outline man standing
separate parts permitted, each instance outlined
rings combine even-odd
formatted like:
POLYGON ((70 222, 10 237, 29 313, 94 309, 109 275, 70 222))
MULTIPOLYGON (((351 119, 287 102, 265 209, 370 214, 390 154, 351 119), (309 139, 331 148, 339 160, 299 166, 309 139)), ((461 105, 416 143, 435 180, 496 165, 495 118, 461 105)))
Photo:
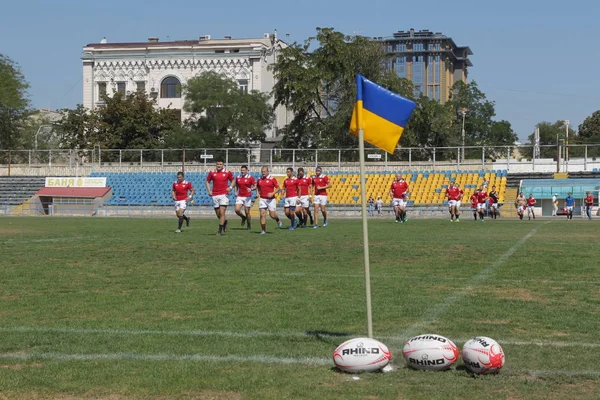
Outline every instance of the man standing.
POLYGON ((480 221, 484 222, 484 215, 486 207, 486 203, 488 198, 488 194, 485 189, 483 185, 482 185, 477 193, 477 198, 478 202, 477 207, 477 213, 478 211, 480 221))
POLYGON ((185 181, 183 172, 177 172, 177 179, 172 186, 171 196, 175 203, 175 209, 178 220, 178 228, 174 231, 180 234, 184 219, 186 222, 186 226, 189 226, 190 218, 184 215, 187 206, 187 202, 191 201, 195 192, 191 182, 185 181))
POLYGON ((235 180, 236 195, 235 208, 235 213, 242 218, 241 225, 244 226, 247 222, 247 230, 251 230, 251 213, 250 213, 252 205, 252 191, 256 190, 256 182, 253 176, 248 174, 248 167, 245 165, 241 165, 241 175, 237 176, 235 180), (244 207, 244 213, 242 213, 242 207, 244 207))
POLYGON ((296 208, 298 204, 298 180, 294 174, 293 168, 289 167, 286 171, 287 178, 283 181, 283 190, 285 193, 284 214, 290 219, 291 223, 289 229, 290 231, 295 230, 296 226, 296 208))
POLYGON ((527 203, 527 199, 525 197, 523 192, 520 192, 517 197, 515 203, 519 217, 522 221, 524 214, 527 203))
POLYGON ((471 204, 471 208, 473 215, 475 221, 477 221, 477 213, 478 199, 478 195, 479 189, 476 189, 476 190, 472 195, 470 198, 471 204))
POLYGON ((493 219, 497 219, 498 211, 499 195, 497 191, 496 190, 496 185, 492 186, 492 190, 489 195, 490 200, 489 202, 490 208, 490 212, 492 216, 493 219))
POLYGON ((295 212, 300 220, 301 227, 307 227, 307 220, 310 219, 310 224, 313 225, 313 219, 312 214, 310 208, 310 192, 313 185, 312 178, 305 175, 304 169, 300 167, 297 175, 299 194, 299 200, 300 208, 295 212))
POLYGON ((313 228, 319 228, 318 221, 318 213, 320 208, 323 218, 323 227, 327 227, 328 223, 327 218, 327 190, 333 186, 330 183, 329 179, 326 175, 322 174, 322 167, 317 167, 315 171, 315 176, 313 177, 314 195, 314 224, 313 228))
POLYGON ((457 182, 451 182, 449 186, 446 190, 446 196, 448 200, 449 211, 451 216, 451 222, 453 222, 456 217, 456 222, 460 222, 459 218, 460 214, 460 209, 462 197, 464 193, 458 186, 457 182))
POLYGON ((589 220, 593 219, 592 218, 592 209, 594 201, 594 199, 590 191, 587 191, 586 194, 587 195, 585 199, 586 214, 589 220))
POLYGON ((216 235, 221 236, 223 232, 227 232, 226 210, 229 203, 228 193, 232 190, 234 178, 232 173, 224 169, 224 162, 221 158, 216 161, 216 169, 209 172, 205 183, 208 194, 213 197, 213 205, 216 215, 219 220, 219 227, 216 235), (210 182, 212 182, 212 191, 211 189, 210 182))
POLYGON ((572 220, 573 212, 573 210, 575 206, 575 199, 572 195, 572 193, 568 193, 568 195, 565 199, 565 205, 567 217, 568 220, 572 220))
POLYGON ((392 183, 390 189, 390 196, 392 199, 392 204, 395 214, 395 222, 407 222, 405 209, 406 203, 404 198, 404 194, 408 191, 409 186, 408 185, 400 174, 396 174, 395 179, 392 183))
POLYGON ((368 206, 368 214, 371 218, 372 217, 374 216, 375 200, 371 194, 367 202, 368 206))
POLYGON ((529 197, 527 200, 527 204, 528 220, 531 220, 531 216, 533 216, 534 221, 535 219, 535 214, 534 209, 537 201, 536 200, 533 196, 534 195, 530 193, 529 197))
POLYGON ((557 216, 558 208, 558 195, 556 192, 552 198, 552 202, 553 208, 552 216, 557 216))
POLYGON ((378 217, 380 217, 382 216, 382 212, 383 202, 381 195, 380 197, 379 195, 376 201, 375 206, 377 213, 378 217))
POLYGON ((279 185, 276 179, 270 175, 268 167, 264 166, 261 169, 261 176, 257 182, 257 190, 260 198, 259 202, 260 218, 261 230, 260 234, 266 234, 266 218, 267 212, 277 223, 279 228, 281 228, 282 224, 276 212, 276 199, 275 197, 280 191, 279 185))

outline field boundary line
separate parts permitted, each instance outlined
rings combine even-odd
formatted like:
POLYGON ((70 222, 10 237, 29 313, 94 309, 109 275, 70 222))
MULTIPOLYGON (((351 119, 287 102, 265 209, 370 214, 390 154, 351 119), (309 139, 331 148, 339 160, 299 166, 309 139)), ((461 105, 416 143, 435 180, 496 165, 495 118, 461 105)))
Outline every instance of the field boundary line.
MULTIPOLYGON (((126 335, 187 336, 197 336, 201 337, 206 336, 227 337, 244 339, 261 338, 300 338, 323 337, 346 339, 350 338, 361 337, 361 334, 330 334, 326 332, 278 332, 274 331, 268 332, 255 331, 247 332, 216 331, 196 330, 139 330, 117 329, 95 329, 73 328, 43 327, 33 327, 22 326, 18 327, 0 327, 0 332, 11 333, 47 333, 70 334, 93 334, 126 335)), ((533 345, 543 347, 577 347, 600 348, 600 343, 567 342, 526 341, 511 339, 504 339, 498 338, 497 341, 503 345, 528 346, 533 345)), ((403 343, 411 337, 407 336, 376 335, 377 339, 386 341, 403 343)), ((452 338, 457 343, 463 343, 471 339, 469 338, 452 338)))
POLYGON ((473 286, 488 279, 491 274, 502 265, 529 239, 535 235, 541 227, 550 223, 552 221, 548 221, 533 229, 523 237, 503 254, 496 259, 493 263, 488 266, 471 279, 467 285, 461 288, 427 311, 420 321, 410 326, 402 332, 401 337, 412 337, 420 333, 420 330, 426 328, 433 322, 449 307, 466 296, 473 286))

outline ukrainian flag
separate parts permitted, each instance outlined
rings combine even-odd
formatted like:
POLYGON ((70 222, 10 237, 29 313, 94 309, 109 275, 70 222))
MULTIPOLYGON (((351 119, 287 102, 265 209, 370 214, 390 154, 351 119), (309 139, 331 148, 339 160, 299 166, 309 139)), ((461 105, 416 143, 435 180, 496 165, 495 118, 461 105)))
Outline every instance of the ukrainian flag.
POLYGON ((368 80, 361 75, 357 75, 356 81, 357 85, 357 95, 350 126, 351 133, 358 137, 358 130, 363 128, 364 140, 371 144, 388 152, 393 153, 408 121, 415 107, 416 103, 386 89, 368 80))

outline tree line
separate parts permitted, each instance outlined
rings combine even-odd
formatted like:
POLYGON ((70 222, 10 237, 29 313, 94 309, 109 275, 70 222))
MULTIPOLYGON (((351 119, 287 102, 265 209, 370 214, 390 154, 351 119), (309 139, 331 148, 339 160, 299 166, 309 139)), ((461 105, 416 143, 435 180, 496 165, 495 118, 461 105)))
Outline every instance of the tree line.
MULTIPOLYGON (((380 44, 361 36, 348 36, 331 28, 317 28, 316 35, 301 43, 293 43, 282 49, 275 64, 271 66, 276 81, 272 94, 275 102, 270 104, 269 95, 255 91, 247 92, 240 90, 236 81, 213 72, 206 72, 189 80, 182 89, 185 100, 183 110, 191 116, 182 122, 178 110, 156 108, 154 100, 141 91, 126 95, 118 93, 103 96, 104 106, 91 110, 79 105, 72 109, 62 109, 62 120, 52 122, 53 134, 36 141, 38 148, 60 148, 76 150, 97 147, 106 149, 203 148, 243 148, 265 140, 265 133, 273 124, 275 107, 282 105, 289 109, 291 116, 287 126, 278 132, 282 138, 277 147, 304 149, 327 148, 358 148, 357 138, 347 132, 355 98, 355 77, 358 73, 399 94, 416 102, 417 106, 401 138, 400 147, 421 148, 412 158, 430 158, 433 148, 462 146, 463 120, 466 146, 512 146, 518 138, 508 121, 495 119, 495 105, 479 88, 475 81, 455 83, 450 100, 443 103, 433 100, 416 90, 411 81, 399 77, 386 67, 388 56, 380 44)), ((41 125, 51 123, 35 117, 27 93, 29 86, 17 63, 0 53, 0 149, 32 149, 41 125)), ((579 126, 578 135, 570 129, 569 144, 600 143, 600 110, 592 114, 579 126)), ((538 123, 541 145, 551 145, 567 136, 563 121, 538 123)), ((555 157, 556 149, 542 147, 541 157, 555 157)), ((436 150, 437 159, 456 157, 456 153, 436 150)), ((570 151, 571 156, 578 156, 579 149, 570 151)), ((523 153, 531 157, 532 150, 526 149, 523 153)), ((533 133, 529 138, 530 144, 534 142, 533 133)))

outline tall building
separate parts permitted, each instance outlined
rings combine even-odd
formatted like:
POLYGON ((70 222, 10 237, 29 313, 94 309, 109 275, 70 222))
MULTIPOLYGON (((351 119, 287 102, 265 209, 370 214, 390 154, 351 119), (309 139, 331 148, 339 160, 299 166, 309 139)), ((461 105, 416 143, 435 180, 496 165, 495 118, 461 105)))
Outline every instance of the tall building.
POLYGON ((385 52, 390 56, 387 62, 388 70, 395 72, 398 76, 412 81, 416 89, 430 98, 437 100, 443 103, 449 99, 452 86, 459 81, 467 82, 468 69, 472 64, 468 56, 473 54, 468 46, 457 46, 453 39, 438 32, 434 33, 427 30, 416 31, 411 29, 407 31, 401 31, 394 33, 392 37, 378 37, 374 39, 383 44, 385 52))
MULTIPOLYGON (((99 43, 89 44, 84 47, 82 56, 83 68, 83 105, 89 109, 104 106, 101 95, 119 92, 125 94, 141 90, 156 101, 156 107, 180 110, 182 121, 188 117, 183 108, 185 98, 181 88, 189 79, 206 71, 214 71, 237 81, 240 90, 249 91, 254 90, 271 94, 275 81, 269 66, 276 62, 278 52, 287 45, 274 34, 265 33, 263 37, 252 39, 237 39, 227 36, 222 39, 215 39, 208 35, 200 36, 198 40, 187 40, 160 42, 158 38, 152 37, 145 42, 109 43, 104 39, 99 43)), ((284 127, 286 122, 285 107, 279 107, 275 112, 275 120, 273 128, 267 133, 267 141, 276 140, 278 130, 284 127)))

